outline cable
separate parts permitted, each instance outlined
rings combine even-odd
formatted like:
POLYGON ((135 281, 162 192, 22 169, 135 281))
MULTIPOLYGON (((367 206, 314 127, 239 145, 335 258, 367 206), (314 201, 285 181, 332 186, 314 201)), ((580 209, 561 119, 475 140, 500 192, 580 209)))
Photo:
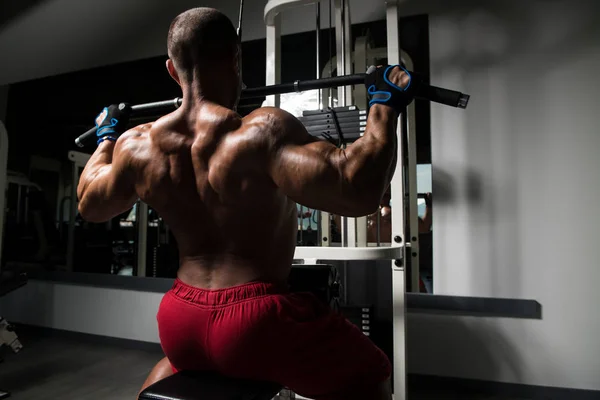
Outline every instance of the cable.
POLYGON ((237 34, 241 45, 242 31, 242 22, 243 12, 244 0, 240 0, 239 16, 238 23, 237 34))
POLYGON ((334 121, 336 131, 338 135, 338 140, 337 147, 340 148, 345 148, 346 146, 346 141, 343 135, 338 118, 336 112, 332 107, 328 107, 328 109, 331 113, 334 121))
MULTIPOLYGON (((328 38, 329 43, 328 48, 329 46, 329 55, 330 73, 330 77, 333 77, 333 67, 332 56, 333 58, 332 49, 332 33, 333 29, 332 22, 332 0, 329 0, 329 34, 328 38)), ((329 92, 329 106, 333 108, 333 92, 330 87, 329 92)))

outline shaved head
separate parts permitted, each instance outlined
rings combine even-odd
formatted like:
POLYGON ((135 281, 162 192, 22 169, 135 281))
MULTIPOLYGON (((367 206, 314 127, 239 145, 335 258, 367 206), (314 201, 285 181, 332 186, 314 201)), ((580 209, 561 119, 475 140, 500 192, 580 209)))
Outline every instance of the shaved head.
POLYGON ((219 11, 211 8, 195 8, 186 11, 177 16, 172 22, 168 34, 168 55, 173 62, 181 77, 189 81, 193 79, 195 71, 207 71, 225 64, 232 63, 237 64, 237 59, 239 42, 235 28, 229 18, 219 11))

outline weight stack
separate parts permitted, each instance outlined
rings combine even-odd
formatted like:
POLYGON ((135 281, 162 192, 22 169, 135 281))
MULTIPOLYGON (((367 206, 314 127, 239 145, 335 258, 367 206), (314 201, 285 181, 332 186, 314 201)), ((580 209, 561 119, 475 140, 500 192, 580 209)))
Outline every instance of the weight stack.
POLYGON ((341 305, 339 308, 339 312, 353 324, 359 328, 365 335, 371 337, 372 333, 372 329, 374 320, 374 307, 370 305, 366 306, 355 306, 341 305))
POLYGON ((331 109, 313 110, 303 111, 303 115, 298 118, 303 124, 310 135, 323 139, 328 139, 336 141, 339 139, 339 131, 341 131, 344 139, 348 142, 353 142, 362 136, 366 127, 367 117, 367 112, 364 110, 360 110, 355 106, 346 106, 344 107, 336 107, 331 109))

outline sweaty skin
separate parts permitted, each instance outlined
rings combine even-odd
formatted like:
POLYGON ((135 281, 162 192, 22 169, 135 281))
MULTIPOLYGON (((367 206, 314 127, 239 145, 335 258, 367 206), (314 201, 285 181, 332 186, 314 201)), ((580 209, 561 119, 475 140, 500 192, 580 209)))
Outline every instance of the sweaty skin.
MULTIPOLYGON (((371 107, 364 136, 344 150, 309 135, 301 123, 289 113, 277 108, 259 108, 244 118, 227 108, 202 99, 183 104, 181 108, 151 124, 141 125, 126 132, 114 143, 107 141, 100 144, 83 171, 78 188, 79 210, 83 218, 92 222, 104 222, 131 208, 139 198, 157 211, 172 230, 178 244, 180 256, 179 279, 190 285, 208 289, 226 288, 256 280, 279 282, 287 280, 295 248, 297 229, 296 203, 340 215, 359 216, 370 214, 376 210, 393 174, 396 160, 396 112, 384 104, 371 107)), ((390 75, 390 80, 399 85, 407 85, 408 77, 398 67, 390 75)))

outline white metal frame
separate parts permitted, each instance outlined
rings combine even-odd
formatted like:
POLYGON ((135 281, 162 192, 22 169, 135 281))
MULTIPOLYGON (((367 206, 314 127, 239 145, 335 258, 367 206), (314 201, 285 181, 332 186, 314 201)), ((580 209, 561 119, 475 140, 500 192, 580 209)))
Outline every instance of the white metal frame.
MULTIPOLYGON (((404 265, 391 261, 392 273, 393 329, 393 353, 394 367, 393 371, 394 393, 395 398, 404 400, 406 396, 406 350, 405 346, 406 336, 405 330, 406 298, 405 273, 404 265)), ((404 235, 405 219, 404 198, 404 179, 402 135, 401 124, 398 123, 398 160, 391 184, 391 199, 401 199, 400 204, 396 205, 392 214, 392 246, 401 246, 404 235), (396 240, 397 236, 401 240, 396 240)), ((388 64, 399 64, 401 60, 399 40, 398 5, 396 1, 386 1, 386 12, 388 64)))
POLYGON ((294 259, 301 260, 317 260, 316 265, 318 261, 333 260, 341 260, 345 261, 358 260, 401 260, 403 256, 404 246, 378 247, 356 247, 352 248, 344 247, 321 247, 299 246, 295 249, 294 259))
MULTIPOLYGON (((394 348, 393 352, 394 372, 393 379, 395 400, 406 400, 405 303, 405 272, 403 261, 408 254, 416 253, 417 257, 413 257, 413 287, 418 288, 418 232, 416 178, 416 155, 414 106, 407 108, 407 149, 403 148, 402 137, 403 133, 402 123, 398 123, 398 162, 391 185, 392 199, 401 199, 395 206, 392 215, 392 242, 390 247, 357 247, 356 224, 349 224, 349 241, 342 241, 347 247, 327 247, 330 241, 322 242, 323 247, 297 247, 294 258, 314 263, 319 260, 365 260, 386 259, 391 260, 393 288, 393 328, 394 348), (403 151, 408 151, 408 165, 404 165, 403 151), (403 187, 405 174, 409 183, 407 188, 403 187), (409 238, 404 237, 407 223, 409 238), (408 205, 408 222, 404 207, 408 205)), ((270 0, 265 7, 265 22, 267 26, 267 78, 267 85, 279 83, 280 57, 279 36, 273 35, 269 32, 279 33, 280 23, 279 15, 283 10, 296 6, 318 2, 320 0, 270 0)), ((352 53, 349 42, 350 13, 347 0, 336 0, 336 39, 338 56, 336 60, 338 75, 350 73, 352 66, 352 53), (341 38, 338 32, 343 32, 341 38)), ((388 64, 401 64, 401 58, 398 4, 398 0, 388 0, 386 4, 386 14, 388 45, 387 54, 388 64)), ((338 89, 338 105, 343 107, 352 97, 352 88, 347 87, 338 89)), ((328 217, 325 213, 322 225, 322 232, 327 232, 329 228, 328 217)), ((412 70, 412 62, 405 57, 405 65, 412 70)), ((323 98, 330 92, 323 90, 323 98)), ((269 104, 279 104, 275 100, 269 104)), ((362 245, 363 238, 358 234, 362 245)), ((326 98, 321 101, 326 105, 326 98)), ((325 69, 323 77, 328 73, 325 69)))

